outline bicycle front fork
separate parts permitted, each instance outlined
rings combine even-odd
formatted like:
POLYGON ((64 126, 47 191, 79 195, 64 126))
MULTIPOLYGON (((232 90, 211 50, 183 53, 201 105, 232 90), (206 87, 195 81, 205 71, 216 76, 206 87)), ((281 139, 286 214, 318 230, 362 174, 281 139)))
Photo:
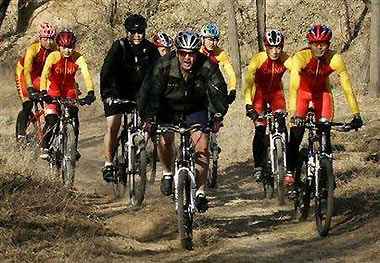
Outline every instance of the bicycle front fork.
POLYGON ((182 171, 186 171, 189 177, 190 181, 190 203, 188 208, 190 213, 194 213, 196 211, 195 204, 196 184, 195 176, 195 172, 190 169, 187 167, 178 167, 178 165, 176 162, 175 167, 175 173, 174 178, 175 192, 176 210, 178 210, 178 205, 177 201, 178 199, 179 177, 179 173, 182 171))

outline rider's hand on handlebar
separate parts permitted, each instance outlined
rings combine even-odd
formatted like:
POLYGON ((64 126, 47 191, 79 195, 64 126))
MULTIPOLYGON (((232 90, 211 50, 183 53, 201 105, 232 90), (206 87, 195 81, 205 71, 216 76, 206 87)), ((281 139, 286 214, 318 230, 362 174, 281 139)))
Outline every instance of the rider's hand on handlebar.
POLYGON ((216 113, 213 118, 212 121, 212 132, 216 133, 219 132, 220 128, 223 127, 223 122, 222 124, 223 119, 222 115, 220 113, 216 113))
POLYGON ((363 122, 359 114, 358 116, 354 116, 352 121, 350 123, 351 127, 356 130, 357 130, 362 127, 363 123, 363 122))
POLYGON ((154 124, 152 119, 146 119, 148 120, 144 120, 143 126, 143 130, 149 134, 151 134, 153 130, 154 124))
POLYGON ((94 91, 92 90, 90 90, 85 97, 85 101, 87 105, 91 105, 95 100, 96 98, 94 94, 94 91))
POLYGON ((37 92, 33 87, 29 87, 28 89, 29 95, 30 100, 33 101, 37 101, 39 100, 39 96, 37 92))
POLYGON ((228 96, 227 100, 228 104, 232 104, 236 98, 236 90, 231 90, 228 95, 228 96))
POLYGON ((41 99, 46 103, 51 103, 52 99, 52 97, 48 95, 46 90, 42 90, 41 93, 41 99))
POLYGON ((258 117, 259 115, 255 109, 253 109, 252 105, 246 104, 246 116, 250 118, 251 120, 255 121, 258 117))

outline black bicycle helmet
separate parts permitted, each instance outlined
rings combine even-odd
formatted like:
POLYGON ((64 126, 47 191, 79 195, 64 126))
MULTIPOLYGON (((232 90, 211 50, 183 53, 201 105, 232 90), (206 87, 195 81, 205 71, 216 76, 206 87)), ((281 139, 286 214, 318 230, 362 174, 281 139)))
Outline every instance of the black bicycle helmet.
POLYGON ((201 46, 201 41, 200 36, 196 33, 190 30, 185 30, 185 31, 178 33, 178 34, 175 39, 175 45, 177 49, 178 49, 199 50, 201 46))
POLYGON ((141 15, 137 14, 133 14, 129 16, 128 16, 125 21, 124 26, 127 31, 145 31, 147 27, 147 23, 145 18, 141 15))

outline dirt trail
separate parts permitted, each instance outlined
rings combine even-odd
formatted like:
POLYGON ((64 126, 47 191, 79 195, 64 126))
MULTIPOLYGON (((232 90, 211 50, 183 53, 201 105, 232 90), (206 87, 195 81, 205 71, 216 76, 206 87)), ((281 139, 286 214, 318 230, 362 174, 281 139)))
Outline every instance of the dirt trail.
MULTIPOLYGON (((284 206, 278 206, 275 200, 265 200, 260 186, 254 183, 250 175, 253 167, 250 150, 252 131, 247 130, 249 123, 241 119, 240 105, 233 106, 225 122, 226 129, 218 136, 222 149, 219 186, 216 190, 209 191, 210 209, 204 214, 197 214, 195 220, 194 242, 195 248, 193 252, 182 251, 177 243, 176 220, 172 201, 159 193, 159 181, 148 187, 143 207, 135 209, 129 205, 127 200, 113 200, 111 187, 102 180, 100 171, 103 164, 103 118, 98 104, 95 108, 81 114, 81 133, 79 146, 82 156, 78 164, 75 185, 78 191, 88 195, 88 199, 94 206, 94 213, 103 220, 106 228, 113 234, 101 237, 109 246, 111 256, 106 262, 273 262, 380 262, 380 171, 378 160, 380 145, 377 129, 380 123, 380 118, 376 115, 367 118, 367 125, 361 132, 349 134, 338 134, 333 136, 337 151, 335 153, 335 171, 338 178, 338 188, 336 192, 335 213, 330 235, 324 239, 318 236, 312 214, 307 222, 298 223, 292 217, 292 207, 289 203, 284 206), (230 138, 240 138, 238 142, 230 138)), ((11 134, 13 130, 13 118, 2 121, 2 134, 11 134)), ((9 106, 8 112, 15 116, 16 108, 9 106)))
MULTIPOLYGON (((221 133, 220 140, 223 150, 221 161, 221 174, 218 189, 209 192, 210 208, 206 214, 197 214, 195 222, 195 250, 191 252, 181 251, 178 246, 176 230, 176 220, 172 201, 159 193, 159 181, 147 188, 147 195, 142 208, 138 209, 129 206, 128 200, 113 200, 111 188, 101 178, 100 172, 103 152, 102 143, 102 120, 100 116, 81 137, 80 146, 83 158, 78 164, 77 185, 78 190, 99 194, 97 214, 105 220, 106 227, 118 234, 107 240, 112 246, 112 261, 143 262, 291 262, 379 262, 380 258, 380 190, 379 166, 374 162, 375 168, 366 173, 360 171, 369 165, 363 162, 365 154, 346 152, 336 152, 336 171, 338 178, 352 175, 337 191, 336 208, 330 235, 324 239, 318 236, 312 215, 303 223, 296 222, 292 217, 292 207, 290 203, 281 207, 277 205, 275 200, 264 200, 261 188, 251 178, 252 165, 249 146, 251 135, 245 133, 240 144, 234 147, 226 140, 227 132, 221 133), (354 175, 349 166, 344 163, 348 159, 359 164, 354 175), (243 157, 239 147, 243 148, 248 154, 243 157), (228 158, 236 151, 240 153, 233 159, 228 158)), ((359 134, 344 135, 341 142, 340 135, 336 135, 337 144, 349 149, 353 140, 358 140, 365 135, 365 131, 359 134)), ((367 137, 370 137, 380 119, 376 119, 368 126, 367 137)), ((238 110, 232 110, 225 126, 232 125, 234 116, 238 114, 238 110)), ((244 121, 237 126, 245 126, 244 121)))

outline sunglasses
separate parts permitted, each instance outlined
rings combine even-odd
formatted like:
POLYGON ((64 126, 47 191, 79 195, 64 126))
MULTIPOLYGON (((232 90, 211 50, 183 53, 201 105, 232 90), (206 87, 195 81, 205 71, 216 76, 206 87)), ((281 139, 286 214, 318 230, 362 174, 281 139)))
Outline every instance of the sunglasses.
POLYGON ((130 31, 129 32, 133 35, 137 33, 138 34, 143 34, 144 32, 144 30, 132 30, 130 31))
POLYGON ((181 56, 186 57, 184 56, 189 55, 191 57, 195 56, 196 52, 194 51, 188 51, 182 50, 178 50, 178 54, 181 56))

